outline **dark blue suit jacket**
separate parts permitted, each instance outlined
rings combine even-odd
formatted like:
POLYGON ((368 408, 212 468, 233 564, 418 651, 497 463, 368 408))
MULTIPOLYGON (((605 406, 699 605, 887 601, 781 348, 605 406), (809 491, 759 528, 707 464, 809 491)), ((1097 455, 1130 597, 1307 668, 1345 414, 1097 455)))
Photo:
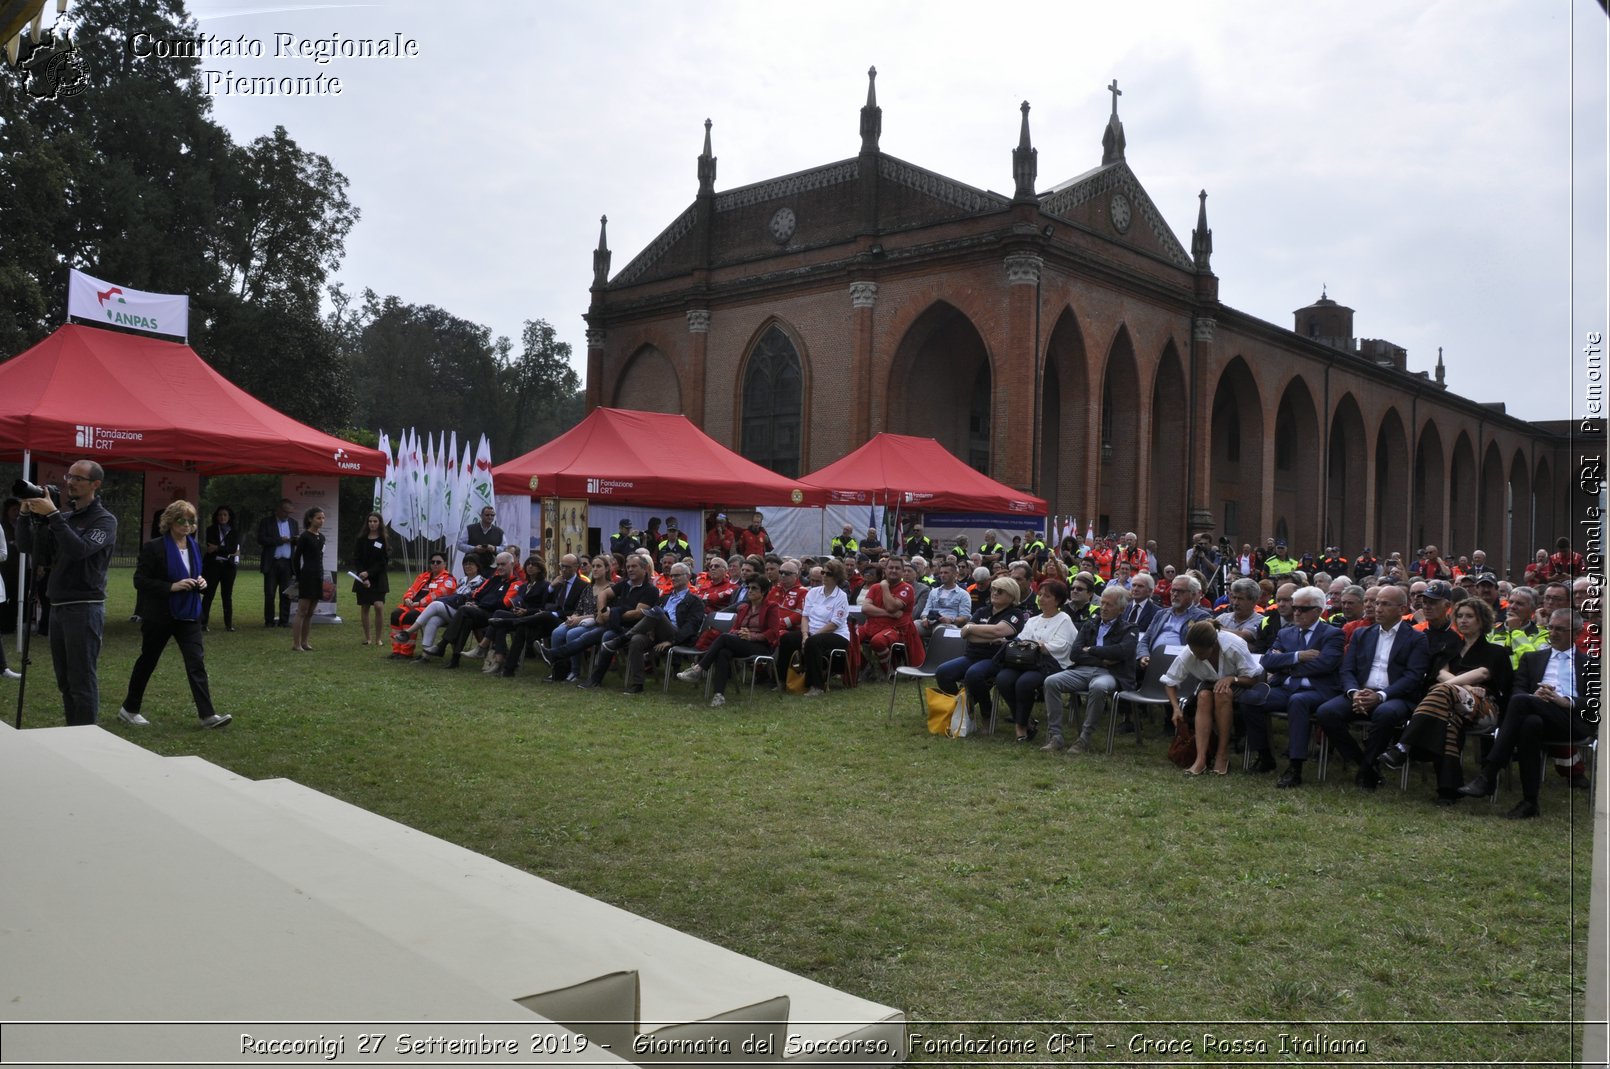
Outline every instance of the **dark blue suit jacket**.
MULTIPOLYGON (((1388 664, 1389 685, 1384 700, 1415 701, 1426 687, 1426 678, 1430 657, 1426 636, 1406 622, 1400 622, 1397 626, 1388 664)), ((1341 674, 1344 693, 1365 687, 1373 664, 1381 631, 1377 624, 1355 631, 1353 642, 1347 647, 1341 674)))
POLYGON ((1305 648, 1300 627, 1293 625, 1281 629, 1269 651, 1262 655, 1262 664, 1273 685, 1292 687, 1298 679, 1308 678, 1312 689, 1329 699, 1341 693, 1340 671, 1344 658, 1344 636, 1342 630, 1322 620, 1313 625, 1312 642, 1305 648), (1298 654, 1305 649, 1316 649, 1321 656, 1306 662, 1298 662, 1298 654))

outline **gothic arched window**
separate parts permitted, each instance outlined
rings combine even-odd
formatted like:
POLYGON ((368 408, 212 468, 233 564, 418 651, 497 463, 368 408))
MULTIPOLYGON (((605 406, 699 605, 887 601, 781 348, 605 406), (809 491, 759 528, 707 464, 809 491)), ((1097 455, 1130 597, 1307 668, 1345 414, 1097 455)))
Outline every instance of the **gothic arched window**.
POLYGON ((750 355, 743 385, 743 404, 740 453, 749 460, 787 477, 798 477, 800 469, 803 380, 801 363, 796 348, 786 333, 774 325, 765 332, 750 355))

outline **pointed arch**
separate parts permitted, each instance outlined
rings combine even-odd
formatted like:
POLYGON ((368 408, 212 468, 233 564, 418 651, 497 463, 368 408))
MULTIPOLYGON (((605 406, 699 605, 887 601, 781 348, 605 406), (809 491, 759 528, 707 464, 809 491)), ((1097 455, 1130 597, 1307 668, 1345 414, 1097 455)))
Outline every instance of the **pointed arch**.
POLYGON ((1151 462, 1144 481, 1150 490, 1150 520, 1147 535, 1156 539, 1161 549, 1176 553, 1188 544, 1186 487, 1187 481, 1187 441, 1181 425, 1188 406, 1188 396, 1182 360, 1171 339, 1165 346, 1159 360, 1151 397, 1151 462))
POLYGON ((1345 555, 1356 556, 1368 545, 1366 504, 1359 493, 1364 479, 1369 444, 1361 411, 1351 392, 1342 395, 1331 418, 1327 480, 1326 543, 1341 546, 1345 555))
POLYGON ((1222 535, 1235 543, 1260 541, 1264 439, 1263 407, 1256 380, 1244 359, 1238 356, 1228 362, 1218 378, 1211 409, 1210 497, 1222 535))
MULTIPOLYGON (((1448 486, 1448 508, 1450 535, 1462 540, 1478 530, 1477 481, 1475 453, 1468 430, 1461 430, 1456 439, 1450 456, 1448 486)), ((1460 545, 1458 552, 1463 553, 1470 549, 1487 547, 1460 545)), ((1496 562, 1496 556, 1489 552, 1489 560, 1496 562)))
POLYGON ((1407 434, 1403 420, 1395 408, 1388 408, 1378 426, 1375 451, 1376 525, 1372 540, 1372 547, 1382 559, 1391 551, 1404 552, 1406 561, 1413 560, 1408 515, 1410 465, 1407 434))
POLYGON ((1531 541, 1533 492, 1530 470, 1524 452, 1518 447, 1512 457, 1507 489, 1511 505, 1506 543, 1497 550, 1489 550, 1489 558, 1500 560, 1511 574, 1521 574, 1531 541))
POLYGON ((1318 548, 1319 488, 1314 470, 1314 460, 1320 453, 1318 408, 1307 382, 1299 375, 1293 378, 1283 392, 1276 412, 1274 442, 1274 512, 1277 530, 1284 525, 1290 545, 1318 548))
POLYGON ((1089 396, 1087 357, 1082 333, 1072 309, 1065 307, 1057 319, 1047 342, 1042 380, 1041 465, 1040 495, 1046 498, 1051 514, 1077 516, 1085 493, 1083 474, 1087 469, 1084 448, 1088 424, 1087 400, 1089 396))
POLYGON ((1417 547, 1433 544, 1442 550, 1450 551, 1444 518, 1446 514, 1446 481, 1444 477, 1445 459, 1440 432, 1434 420, 1428 419, 1421 430, 1416 446, 1413 474, 1413 504, 1414 530, 1412 540, 1417 547))
POLYGON ((740 364, 739 453, 758 464, 787 477, 798 477, 802 470, 805 382, 803 356, 795 335, 775 318, 762 325, 740 364))
POLYGON ((610 403, 614 407, 644 411, 678 413, 682 412, 682 393, 679 375, 669 358, 656 347, 646 343, 637 349, 627 360, 617 381, 614 396, 610 403))
POLYGON ((892 360, 885 395, 888 399, 886 426, 893 432, 934 438, 963 461, 988 475, 991 465, 993 374, 990 355, 982 335, 968 316, 948 302, 939 299, 921 313, 903 335, 892 360))
POLYGON ((1551 544, 1558 522, 1555 484, 1552 469, 1547 456, 1539 456, 1533 481, 1534 515, 1531 540, 1526 544, 1516 547, 1515 551, 1519 562, 1523 567, 1528 560, 1528 552, 1551 544))
POLYGON ((1508 488, 1502 457, 1496 442, 1489 442, 1482 459, 1478 500, 1479 515, 1478 532, 1480 545, 1492 560, 1504 560, 1503 549, 1505 535, 1508 529, 1508 488))
POLYGON ((1138 372, 1130 335, 1126 326, 1120 325, 1109 349, 1101 382, 1098 441, 1100 474, 1098 488, 1096 527, 1098 532, 1123 531, 1137 523, 1139 485, 1144 474, 1136 469, 1139 452, 1139 398, 1138 372))

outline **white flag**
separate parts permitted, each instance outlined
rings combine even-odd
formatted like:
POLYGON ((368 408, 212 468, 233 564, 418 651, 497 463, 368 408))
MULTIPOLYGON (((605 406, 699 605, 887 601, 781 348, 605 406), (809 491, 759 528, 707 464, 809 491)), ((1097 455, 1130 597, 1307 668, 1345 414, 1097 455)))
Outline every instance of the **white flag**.
POLYGON ((484 433, 480 438, 475 452, 472 489, 473 503, 472 508, 477 514, 482 509, 489 506, 495 507, 490 444, 484 433))
POLYGON ((387 432, 382 431, 379 436, 378 447, 385 457, 385 467, 383 475, 377 476, 372 511, 380 513, 383 520, 389 520, 391 513, 391 504, 395 491, 395 465, 387 432))
POLYGON ((418 537, 417 513, 418 487, 420 474, 417 435, 413 428, 403 433, 398 455, 399 492, 396 515, 393 519, 393 528, 404 538, 418 537))
POLYGON ((474 462, 470 444, 466 439, 461 456, 454 464, 454 491, 455 511, 452 518, 453 528, 450 533, 455 539, 473 521, 477 518, 477 508, 475 502, 472 482, 474 462))
POLYGON ((101 280, 70 268, 68 287, 68 315, 103 325, 113 325, 188 340, 188 296, 164 294, 137 290, 101 280))

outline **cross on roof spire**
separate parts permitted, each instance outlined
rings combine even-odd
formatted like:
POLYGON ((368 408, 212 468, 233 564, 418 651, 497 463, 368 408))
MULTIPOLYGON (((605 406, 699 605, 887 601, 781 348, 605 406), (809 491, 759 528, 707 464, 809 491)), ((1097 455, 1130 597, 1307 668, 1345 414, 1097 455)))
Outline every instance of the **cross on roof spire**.
POLYGON ((1119 89, 1115 77, 1106 89, 1113 95, 1112 104, 1112 115, 1116 117, 1117 111, 1117 100, 1118 96, 1122 95, 1122 91, 1119 89))

